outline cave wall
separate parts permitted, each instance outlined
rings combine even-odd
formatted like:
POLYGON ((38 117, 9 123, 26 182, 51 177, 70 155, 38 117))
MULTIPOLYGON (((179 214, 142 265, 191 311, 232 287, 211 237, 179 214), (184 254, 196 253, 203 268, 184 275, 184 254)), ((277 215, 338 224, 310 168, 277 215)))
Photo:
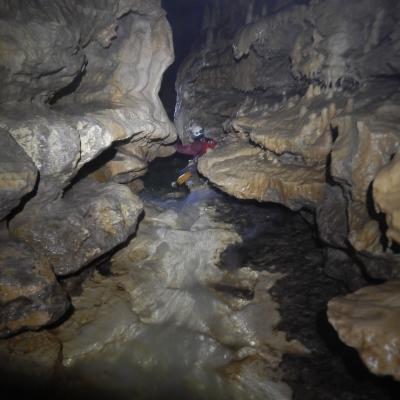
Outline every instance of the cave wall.
POLYGON ((364 0, 353 2, 341 0, 281 1, 233 1, 220 0, 208 3, 203 23, 202 45, 188 57, 180 70, 177 84, 178 100, 175 121, 179 136, 185 141, 191 141, 191 126, 203 125, 207 135, 218 139, 218 147, 199 160, 198 170, 220 189, 238 198, 280 203, 304 215, 315 224, 319 241, 327 247, 326 274, 346 282, 346 259, 370 282, 395 281, 330 302, 329 320, 346 343, 358 349, 364 361, 373 373, 399 375, 398 361, 400 351, 397 325, 389 323, 400 317, 398 282, 400 271, 400 190, 400 4, 393 0, 364 0))
POLYGON ((0 256, 0 336, 5 336, 27 329, 34 329, 55 322, 68 310, 69 300, 59 284, 58 277, 68 276, 77 272, 128 239, 135 231, 142 208, 141 202, 127 187, 120 184, 132 181, 146 172, 148 162, 158 155, 169 154, 168 145, 176 139, 175 128, 166 115, 158 95, 163 73, 173 60, 172 34, 159 0, 137 0, 104 1, 86 0, 56 1, 0 0, 0 203, 1 233, 0 256))
POLYGON ((308 209, 315 213, 320 238, 327 244, 348 251, 357 251, 376 279, 398 275, 399 264, 393 243, 398 237, 398 191, 394 188, 398 169, 400 99, 398 94, 400 70, 399 35, 400 8, 398 2, 366 0, 352 4, 340 0, 316 1, 307 3, 291 2, 236 2, 230 7, 222 0, 210 6, 204 22, 204 41, 202 47, 188 57, 180 72, 177 88, 179 95, 176 122, 179 135, 189 141, 191 125, 202 124, 209 133, 225 143, 199 163, 200 171, 221 189, 238 197, 278 202, 296 210, 308 209), (374 267, 373 256, 381 260, 382 269, 374 267))

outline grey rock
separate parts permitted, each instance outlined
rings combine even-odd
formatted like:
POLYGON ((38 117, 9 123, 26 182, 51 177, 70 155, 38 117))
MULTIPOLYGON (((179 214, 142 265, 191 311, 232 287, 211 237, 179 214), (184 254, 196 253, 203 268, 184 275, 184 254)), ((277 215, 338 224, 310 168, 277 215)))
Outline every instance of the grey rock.
POLYGON ((353 291, 359 289, 367 284, 363 271, 359 264, 356 260, 351 258, 349 254, 341 250, 333 248, 326 248, 325 252, 324 273, 334 279, 342 282, 349 290, 353 291))
POLYGON ((316 211, 316 220, 318 228, 318 234, 321 240, 322 240, 327 244, 338 247, 347 248, 346 238, 347 240, 347 217, 346 212, 347 202, 343 194, 343 190, 338 186, 327 185, 324 199, 316 211))
POLYGON ((400 5, 394 1, 364 0, 349 4, 342 0, 310 1, 299 6, 297 2, 282 2, 282 7, 256 18, 244 4, 236 1, 230 8, 225 0, 218 0, 210 13, 214 16, 207 27, 214 34, 212 42, 204 41, 187 59, 180 71, 177 84, 178 100, 176 118, 178 133, 183 140, 189 140, 191 124, 195 122, 207 127, 207 120, 225 130, 225 135, 217 133, 219 146, 198 161, 200 172, 219 188, 239 198, 278 202, 297 210, 304 208, 315 212, 320 238, 326 244, 362 254, 361 259, 373 276, 393 277, 398 274, 399 257, 390 246, 396 222, 396 191, 397 173, 395 168, 382 183, 382 196, 373 198, 372 187, 374 181, 399 151, 399 65, 400 5), (386 213, 387 233, 374 210, 378 204, 385 206, 378 209, 386 213), (219 14, 218 7, 228 7, 228 16, 219 14), (367 260, 376 260, 375 266, 367 260), (380 265, 383 273, 377 274, 380 265))
POLYGON ((54 323, 66 312, 69 306, 69 302, 65 293, 57 282, 50 263, 46 258, 32 250, 27 244, 11 240, 0 242, 0 338, 28 329, 38 329, 42 326, 54 323))
POLYGON ((10 211, 18 205, 22 197, 32 191, 35 185, 37 176, 37 171, 33 163, 19 145, 15 141, 9 133, 4 130, 0 129, 0 220, 4 218, 10 211))
POLYGON ((41 253, 51 261, 56 275, 68 275, 76 272, 89 263, 128 239, 135 231, 138 219, 142 211, 142 205, 140 201, 127 187, 114 183, 101 184, 90 180, 86 180, 73 187, 62 199, 49 204, 45 204, 41 207, 27 208, 11 222, 10 231, 13 236, 25 241, 36 247, 41 253))

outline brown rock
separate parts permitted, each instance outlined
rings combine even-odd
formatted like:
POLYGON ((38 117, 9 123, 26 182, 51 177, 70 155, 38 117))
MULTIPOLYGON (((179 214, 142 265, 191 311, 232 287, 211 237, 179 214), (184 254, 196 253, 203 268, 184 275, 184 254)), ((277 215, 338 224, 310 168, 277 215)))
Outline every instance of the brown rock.
POLYGON ((330 301, 328 307, 328 319, 337 331, 341 339, 348 345, 357 349, 363 361, 372 372, 379 375, 392 375, 395 379, 400 380, 400 281, 396 280, 380 285, 363 288, 354 293, 341 298, 336 298, 330 301))
POLYGON ((46 258, 39 255, 23 242, 5 241, 0 244, 0 338, 28 329, 34 330, 57 321, 66 311, 69 305, 66 295, 57 282, 50 263, 46 258))
POLYGON ((126 186, 115 183, 101 184, 87 179, 74 186, 62 199, 45 205, 41 208, 26 209, 13 220, 10 227, 11 235, 36 247, 38 252, 51 261, 56 275, 68 275, 76 272, 89 263, 128 239, 135 231, 139 216, 142 212, 142 203, 126 186))
POLYGON ((23 196, 33 190, 37 176, 37 171, 33 163, 22 149, 7 131, 0 129, 0 220, 4 218, 13 208, 17 206, 23 196))

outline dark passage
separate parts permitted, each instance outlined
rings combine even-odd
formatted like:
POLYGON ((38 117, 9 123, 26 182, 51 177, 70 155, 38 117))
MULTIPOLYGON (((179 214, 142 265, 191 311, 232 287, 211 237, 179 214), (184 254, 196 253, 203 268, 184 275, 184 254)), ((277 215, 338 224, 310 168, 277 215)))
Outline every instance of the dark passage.
POLYGON ((204 9, 207 0, 162 0, 162 7, 167 11, 167 18, 171 25, 173 36, 175 56, 175 62, 169 68, 164 75, 160 93, 160 97, 169 116, 173 121, 176 101, 176 97, 175 84, 179 68, 186 57, 195 44, 201 40, 200 34, 204 9))

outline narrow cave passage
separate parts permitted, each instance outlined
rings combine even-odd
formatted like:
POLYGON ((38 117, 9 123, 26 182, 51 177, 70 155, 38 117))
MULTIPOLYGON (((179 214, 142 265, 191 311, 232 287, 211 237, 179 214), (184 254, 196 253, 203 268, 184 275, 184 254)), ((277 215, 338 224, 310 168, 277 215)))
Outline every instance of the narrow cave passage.
POLYGON ((160 97, 171 120, 174 120, 174 115, 176 103, 176 94, 175 85, 179 69, 184 60, 189 54, 192 48, 201 41, 202 21, 206 4, 206 0, 194 0, 189 2, 184 0, 162 0, 162 6, 167 14, 167 18, 172 28, 173 36, 175 59, 174 63, 168 68, 164 75, 160 92, 160 97))
POLYGON ((114 399, 251 400, 398 400, 400 393, 400 262, 399 255, 400 119, 399 74, 400 4, 391 0, 323 0, 127 0, 121 3, 63 0, 15 4, 10 0, 0 0, 0 26, 13 35, 0 33, 7 57, 0 64, 0 220, 0 398, 114 399), (176 60, 167 69, 174 51, 176 60))

